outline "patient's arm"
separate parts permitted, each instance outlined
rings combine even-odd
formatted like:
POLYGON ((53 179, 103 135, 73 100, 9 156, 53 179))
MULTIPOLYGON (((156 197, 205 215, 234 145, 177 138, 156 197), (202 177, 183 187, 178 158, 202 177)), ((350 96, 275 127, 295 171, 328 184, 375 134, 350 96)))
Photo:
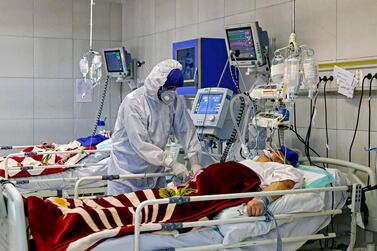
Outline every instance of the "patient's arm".
MULTIPOLYGON (((265 209, 265 205, 263 201, 258 199, 253 199, 248 202, 247 207, 247 212, 248 216, 258 216, 262 215, 265 209)), ((273 182, 268 186, 261 191, 265 192, 268 191, 289 190, 293 188, 295 184, 295 182, 291 180, 282 180, 284 181, 273 182)), ((278 199, 283 195, 277 195, 279 196, 271 196, 272 202, 278 199)))

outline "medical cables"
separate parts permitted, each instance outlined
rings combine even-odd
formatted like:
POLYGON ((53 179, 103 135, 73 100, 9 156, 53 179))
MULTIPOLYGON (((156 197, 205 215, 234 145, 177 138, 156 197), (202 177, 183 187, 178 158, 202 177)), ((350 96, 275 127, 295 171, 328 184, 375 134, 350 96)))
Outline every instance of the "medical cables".
MULTIPOLYGON (((326 144, 326 156, 328 159, 329 155, 329 143, 328 124, 328 120, 327 101, 327 95, 326 90, 327 84, 328 82, 332 82, 334 80, 333 76, 328 77, 326 76, 322 77, 324 78, 320 78, 320 82, 323 81, 324 83, 323 89, 324 91, 324 97, 325 123, 326 144)), ((334 207, 334 192, 332 192, 331 203, 331 209, 335 208, 334 207)), ((334 227, 333 222, 333 217, 331 217, 331 229, 330 231, 333 231, 334 227)), ((333 249, 336 241, 332 240, 331 245, 331 249, 333 249)), ((325 247, 328 247, 328 242, 326 239, 325 243, 325 247)), ((328 233, 329 229, 329 227, 327 227, 326 230, 328 233)), ((320 240, 320 244, 322 248, 322 243, 320 240)), ((327 163, 326 168, 328 168, 328 164, 327 163)), ((334 184, 330 183, 331 186, 334 186, 332 185, 334 184)))
MULTIPOLYGON (((372 88, 373 80, 376 79, 377 79, 377 72, 376 75, 375 73, 370 81, 369 89, 368 106, 368 149, 371 149, 371 129, 372 111, 372 88)), ((371 151, 368 151, 368 165, 371 169, 371 151)), ((370 185, 369 176, 368 177, 368 183, 366 184, 370 185)))
MULTIPOLYGON (((326 156, 328 159, 329 155, 329 141, 328 124, 328 117, 327 100, 327 95, 326 90, 327 84, 328 82, 332 82, 334 78, 331 75, 328 79, 325 75, 322 79, 324 82, 324 88, 323 86, 324 92, 324 107, 325 113, 324 111, 325 119, 325 125, 326 143, 326 156)), ((328 165, 327 166, 328 168, 328 165)))
POLYGON ((353 146, 357 133, 359 123, 361 107, 363 99, 364 91, 364 84, 366 79, 372 80, 372 74, 370 74, 370 73, 365 76, 364 77, 362 81, 360 98, 359 101, 358 109, 356 122, 353 136, 349 149, 348 158, 350 163, 352 159, 352 150, 353 146))
MULTIPOLYGON (((310 119, 306 135, 305 142, 305 154, 308 159, 309 163, 316 166, 311 160, 310 155, 310 150, 309 148, 310 144, 310 140, 312 129, 313 121, 315 117, 316 111, 316 106, 318 95, 318 90, 317 90, 314 95, 314 102, 311 98, 310 116, 310 119)), ((322 80, 320 79, 317 85, 318 87, 322 80)))

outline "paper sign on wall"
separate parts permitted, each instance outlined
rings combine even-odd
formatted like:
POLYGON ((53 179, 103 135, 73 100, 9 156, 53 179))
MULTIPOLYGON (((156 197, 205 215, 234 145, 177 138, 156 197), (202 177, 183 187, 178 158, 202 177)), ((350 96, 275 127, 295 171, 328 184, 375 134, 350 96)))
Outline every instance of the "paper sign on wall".
POLYGON ((334 68, 333 75, 339 87, 338 88, 338 93, 339 93, 349 98, 353 97, 354 90, 357 84, 357 82, 355 79, 355 74, 340 67, 336 66, 334 66, 334 68))
POLYGON ((88 102, 92 102, 93 92, 93 87, 92 89, 93 83, 91 80, 85 79, 78 79, 76 80, 75 91, 75 101, 79 103, 88 102))

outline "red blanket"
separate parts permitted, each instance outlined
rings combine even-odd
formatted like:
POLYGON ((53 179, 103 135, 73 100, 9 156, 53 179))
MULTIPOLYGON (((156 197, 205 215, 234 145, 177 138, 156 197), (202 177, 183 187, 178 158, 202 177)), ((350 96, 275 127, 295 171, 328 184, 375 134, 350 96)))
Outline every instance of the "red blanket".
MULTIPOLYGON (((45 200, 35 197, 28 197, 27 202, 27 212, 32 236, 37 250, 88 250, 107 238, 124 235, 133 234, 136 208, 142 201, 150 199, 158 199, 166 196, 166 189, 153 189, 151 190, 143 190, 131 193, 97 199, 88 199, 78 200, 72 199, 52 198, 45 200)), ((182 194, 191 196, 258 191, 260 182, 258 177, 250 168, 235 162, 227 162, 210 166, 197 176, 196 181, 192 181, 185 188, 177 189, 182 194)), ((222 209, 240 204, 249 201, 250 197, 245 199, 213 201, 180 204, 158 205, 148 206, 143 210, 141 220, 142 224, 163 222, 167 223, 187 221, 196 221, 206 217, 211 218, 222 209)))

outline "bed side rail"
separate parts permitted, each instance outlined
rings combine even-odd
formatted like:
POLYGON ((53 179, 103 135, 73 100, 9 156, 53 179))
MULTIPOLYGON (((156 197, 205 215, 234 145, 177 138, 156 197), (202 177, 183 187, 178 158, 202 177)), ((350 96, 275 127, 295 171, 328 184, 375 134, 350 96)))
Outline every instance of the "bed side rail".
POLYGON ((98 181, 103 180, 107 181, 116 180, 139 179, 148 178, 165 177, 170 176, 174 176, 174 174, 172 173, 142 173, 144 174, 139 174, 119 175, 110 175, 96 176, 92 176, 82 177, 76 181, 74 189, 74 198, 77 199, 79 198, 79 189, 81 184, 86 181, 98 181))
MULTIPOLYGON (((247 198, 251 198, 259 196, 271 196, 291 194, 297 194, 319 192, 326 192, 330 191, 339 192, 352 191, 352 199, 356 199, 356 194, 361 188, 361 186, 356 184, 353 186, 344 186, 320 188, 304 189, 286 190, 262 192, 237 193, 233 194, 225 194, 204 196, 182 197, 175 197, 164 199, 148 200, 141 203, 136 209, 135 222, 134 245, 134 250, 136 251, 140 250, 140 233, 147 231, 169 230, 193 227, 211 226, 221 224, 239 223, 243 222, 262 221, 266 220, 266 216, 256 217, 245 217, 232 219, 191 222, 163 223, 150 223, 145 225, 141 225, 141 214, 145 206, 176 203, 179 204, 193 202, 234 199, 247 198)), ((268 243, 255 241, 248 243, 243 242, 232 246, 228 245, 219 244, 200 247, 191 247, 188 249, 181 249, 184 250, 211 250, 223 248, 231 248, 261 245, 271 243, 276 243, 277 239, 273 240, 268 240, 268 243)), ((333 210, 327 210, 311 213, 284 214, 274 216, 277 219, 289 219, 339 214, 343 212, 340 208, 333 210)), ((323 239, 328 238, 328 236, 322 235, 315 235, 314 237, 312 236, 301 236, 299 240, 323 239)), ((289 239, 283 238, 282 241, 298 241, 289 239)), ((332 233, 330 238, 335 238, 336 234, 332 233)), ((358 208, 356 205, 354 208, 356 214, 358 208)), ((351 242, 349 246, 354 245, 351 242)), ((356 231, 352 234, 356 235, 356 231)))
MULTIPOLYGON (((377 185, 377 181, 376 174, 373 169, 363 165, 355 163, 337 159, 317 157, 311 157, 311 161, 317 163, 329 164, 348 168, 348 176, 358 183, 363 184, 361 185, 366 186, 366 184, 360 180, 360 179, 356 174, 357 171, 365 173, 368 175, 371 186, 377 185)), ((375 190, 365 193, 366 203, 369 209, 368 226, 367 224, 366 229, 377 233, 377 203, 376 205, 377 197, 377 190, 375 190)), ((300 162, 308 161, 307 158, 301 158, 300 162)))
MULTIPOLYGON (((348 175, 355 176, 357 177, 354 177, 358 182, 359 183, 364 185, 364 182, 361 182, 359 178, 355 174, 357 171, 365 173, 369 176, 371 185, 375 185, 377 184, 377 180, 376 175, 371 168, 368 167, 357 163, 337 159, 318 157, 310 157, 311 161, 315 163, 318 163, 329 164, 337 166, 345 167, 349 169, 348 175)), ((308 160, 306 157, 300 159, 300 162, 308 162, 308 160)))
POLYGON ((0 215, 0 236, 1 234, 0 243, 1 250, 27 251, 28 244, 27 243, 26 222, 25 217, 23 200, 21 195, 15 187, 11 183, 1 179, 0 193, 4 196, 4 201, 6 201, 6 211, 4 211, 4 206, 1 210, 0 215))

